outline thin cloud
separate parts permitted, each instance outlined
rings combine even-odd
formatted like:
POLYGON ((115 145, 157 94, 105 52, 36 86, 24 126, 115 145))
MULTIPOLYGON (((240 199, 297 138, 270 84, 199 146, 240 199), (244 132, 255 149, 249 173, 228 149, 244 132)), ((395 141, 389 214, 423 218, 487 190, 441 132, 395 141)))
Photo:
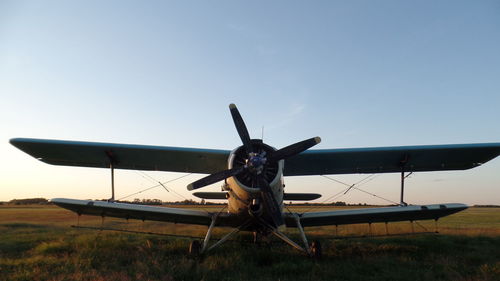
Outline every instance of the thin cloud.
POLYGON ((238 24, 231 23, 226 26, 231 30, 239 32, 243 32, 248 30, 247 26, 238 24))
POLYGON ((286 112, 286 113, 283 117, 279 118, 278 119, 276 123, 270 125, 268 129, 273 130, 279 128, 284 127, 290 123, 291 123, 298 118, 297 117, 303 113, 306 108, 306 104, 293 104, 286 112))

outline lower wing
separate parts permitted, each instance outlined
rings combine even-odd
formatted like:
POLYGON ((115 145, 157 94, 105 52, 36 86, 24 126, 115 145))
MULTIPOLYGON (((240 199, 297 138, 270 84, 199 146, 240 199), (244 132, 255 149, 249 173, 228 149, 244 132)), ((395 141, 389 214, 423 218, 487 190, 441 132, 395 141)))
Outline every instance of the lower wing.
MULTIPOLYGON (((314 212, 310 212, 298 214, 302 227, 334 225, 385 222, 404 221, 410 221, 434 219, 436 220, 442 217, 467 209, 469 207, 464 204, 450 203, 452 204, 438 204, 428 205, 385 207, 375 208, 351 209, 334 211, 314 212)), ((286 214, 286 225, 290 227, 296 227, 297 225, 293 214, 286 214)))
MULTIPOLYGON (((61 207, 72 211, 80 215, 93 215, 107 217, 113 217, 129 219, 148 220, 200 225, 210 225, 215 215, 217 215, 216 226, 225 226, 236 227, 241 224, 241 219, 237 216, 226 213, 220 213, 177 208, 160 207, 102 201, 82 200, 57 198, 50 201, 61 207)), ((350 224, 403 221, 423 220, 430 219, 437 219, 466 209, 468 205, 460 204, 437 204, 431 205, 353 209, 333 211, 315 212, 309 212, 300 214, 284 213, 285 222, 288 227, 297 227, 296 216, 297 214, 303 227, 350 224)))
POLYGON ((107 217, 113 217, 129 219, 148 220, 203 225, 210 225, 213 214, 209 212, 176 208, 158 207, 141 205, 110 202, 103 201, 81 200, 57 198, 50 201, 60 207, 73 211, 79 215, 85 214, 88 215, 93 215, 107 217))

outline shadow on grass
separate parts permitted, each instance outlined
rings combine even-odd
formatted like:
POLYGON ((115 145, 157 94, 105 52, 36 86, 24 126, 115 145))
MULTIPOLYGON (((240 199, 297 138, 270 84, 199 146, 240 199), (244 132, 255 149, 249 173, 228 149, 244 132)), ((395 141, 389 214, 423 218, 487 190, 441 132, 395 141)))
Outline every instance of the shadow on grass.
POLYGON ((51 226, 38 224, 24 223, 7 223, 3 224, 0 224, 1 239, 0 240, 0 257, 13 258, 29 254, 27 252, 34 248, 39 244, 45 241, 49 241, 64 233, 64 229, 62 228, 51 226))
POLYGON ((148 235, 137 235, 98 231, 92 232, 38 225, 16 223, 0 225, 2 231, 0 267, 6 280, 256 280, 448 280, 500 280, 500 237, 479 237, 436 235, 356 239, 322 240, 325 258, 318 261, 309 258, 285 244, 272 240, 259 246, 248 243, 248 236, 236 237, 240 242, 227 243, 209 253, 202 259, 194 259, 187 256, 189 240, 148 235))
POLYGON ((44 225, 40 224, 24 223, 6 223, 4 224, 0 224, 0 227, 13 228, 15 229, 20 228, 29 228, 42 229, 55 228, 52 226, 44 225))

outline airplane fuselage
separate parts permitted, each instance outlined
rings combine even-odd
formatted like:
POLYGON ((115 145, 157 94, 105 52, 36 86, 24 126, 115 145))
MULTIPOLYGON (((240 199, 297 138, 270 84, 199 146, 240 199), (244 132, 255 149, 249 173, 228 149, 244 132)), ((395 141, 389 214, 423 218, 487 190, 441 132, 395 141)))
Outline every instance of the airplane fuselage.
MULTIPOLYGON (((259 210, 257 209, 251 210, 249 209, 259 207, 255 205, 260 203, 261 197, 261 193, 260 189, 248 187, 240 183, 235 177, 227 178, 226 186, 225 184, 224 188, 228 193, 228 209, 229 213, 238 214, 248 213, 259 210)), ((281 212, 283 208, 283 178, 281 177, 276 180, 276 183, 271 183, 270 186, 273 192, 273 196, 274 196, 279 204, 281 212)))

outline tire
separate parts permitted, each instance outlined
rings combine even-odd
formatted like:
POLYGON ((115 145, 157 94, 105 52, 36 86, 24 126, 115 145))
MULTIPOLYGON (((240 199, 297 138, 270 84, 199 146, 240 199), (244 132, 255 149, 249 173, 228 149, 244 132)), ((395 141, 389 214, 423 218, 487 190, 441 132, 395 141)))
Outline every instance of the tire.
POLYGON ((189 254, 192 256, 198 256, 200 255, 201 245, 199 241, 198 240, 194 240, 190 243, 189 250, 189 254))
POLYGON ((315 259, 320 259, 322 256, 322 252, 321 243, 317 240, 313 240, 310 249, 311 257, 315 259))

